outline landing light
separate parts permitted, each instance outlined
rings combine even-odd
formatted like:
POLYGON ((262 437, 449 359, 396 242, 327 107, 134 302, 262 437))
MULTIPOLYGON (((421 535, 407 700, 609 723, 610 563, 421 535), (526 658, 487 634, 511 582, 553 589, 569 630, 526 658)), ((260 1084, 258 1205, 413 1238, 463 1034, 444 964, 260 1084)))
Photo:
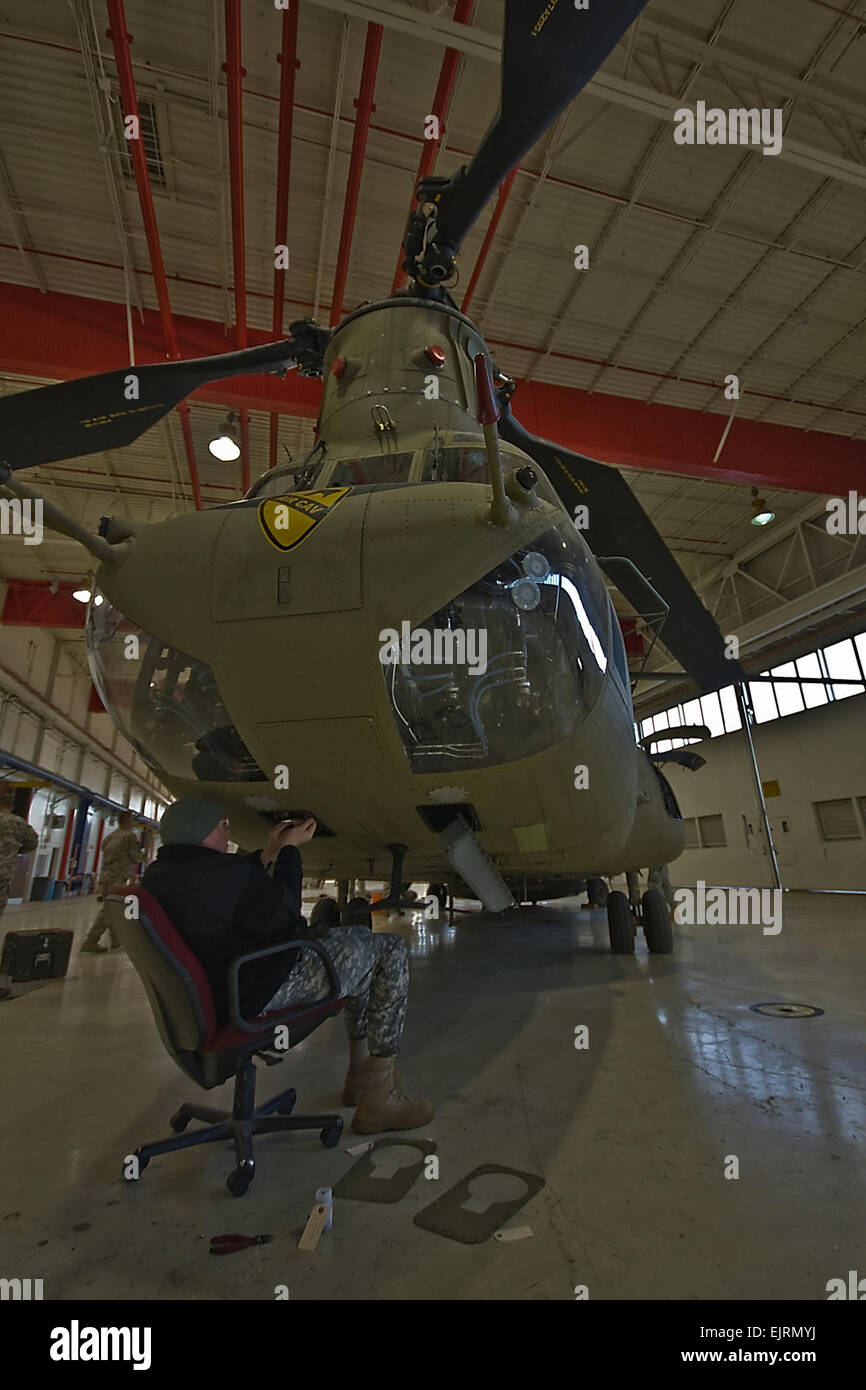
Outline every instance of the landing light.
POLYGON ((73 591, 72 597, 82 603, 88 603, 91 598, 91 591, 86 588, 81 588, 73 591))

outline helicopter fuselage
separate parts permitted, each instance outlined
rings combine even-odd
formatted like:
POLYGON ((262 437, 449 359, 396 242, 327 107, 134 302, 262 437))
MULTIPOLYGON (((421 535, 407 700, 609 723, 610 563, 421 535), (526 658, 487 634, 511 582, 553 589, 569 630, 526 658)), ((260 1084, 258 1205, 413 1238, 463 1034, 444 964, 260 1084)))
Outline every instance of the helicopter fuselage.
POLYGON ((118 543, 119 563, 101 567, 95 582, 108 602, 91 610, 87 637, 95 680, 109 711, 173 793, 214 795, 226 805, 236 842, 257 848, 273 818, 309 811, 321 829, 303 853, 308 874, 333 877, 388 877, 391 844, 407 845, 406 870, 414 878, 443 879, 448 869, 440 831, 460 813, 503 873, 555 878, 594 875, 667 863, 683 849, 683 828, 668 788, 636 742, 626 658, 616 616, 597 562, 553 490, 519 450, 503 445, 492 459, 478 422, 473 363, 484 342, 471 322, 444 304, 395 299, 356 311, 336 331, 328 347, 318 445, 303 463, 264 475, 243 501, 169 519, 118 543), (507 521, 491 519, 492 473, 500 468, 508 499, 507 521))

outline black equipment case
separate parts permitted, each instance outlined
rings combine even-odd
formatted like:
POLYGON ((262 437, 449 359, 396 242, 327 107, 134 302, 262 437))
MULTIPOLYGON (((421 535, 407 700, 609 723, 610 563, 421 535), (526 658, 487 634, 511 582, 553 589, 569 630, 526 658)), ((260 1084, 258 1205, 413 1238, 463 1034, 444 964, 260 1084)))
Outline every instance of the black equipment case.
POLYGON ((7 932, 0 960, 0 975, 11 977, 12 982, 17 982, 66 977, 73 937, 72 930, 22 930, 7 932))

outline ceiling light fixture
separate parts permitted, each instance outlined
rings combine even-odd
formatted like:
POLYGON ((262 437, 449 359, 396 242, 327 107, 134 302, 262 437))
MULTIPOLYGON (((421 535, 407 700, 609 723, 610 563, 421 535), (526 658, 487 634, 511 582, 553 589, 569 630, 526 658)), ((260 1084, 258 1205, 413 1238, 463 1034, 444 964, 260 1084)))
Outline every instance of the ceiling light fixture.
POLYGON ((91 598, 91 591, 87 588, 81 588, 74 591, 72 595, 73 598, 82 603, 88 603, 91 598))
POLYGON ((218 434, 208 443, 208 449, 212 456, 221 461, 229 462, 238 459, 241 453, 239 442, 238 417, 234 412, 229 412, 220 428, 218 434))
POLYGON ((752 511, 751 524, 757 526, 765 526, 775 519, 775 513, 767 507, 765 499, 759 496, 757 487, 752 487, 752 511))

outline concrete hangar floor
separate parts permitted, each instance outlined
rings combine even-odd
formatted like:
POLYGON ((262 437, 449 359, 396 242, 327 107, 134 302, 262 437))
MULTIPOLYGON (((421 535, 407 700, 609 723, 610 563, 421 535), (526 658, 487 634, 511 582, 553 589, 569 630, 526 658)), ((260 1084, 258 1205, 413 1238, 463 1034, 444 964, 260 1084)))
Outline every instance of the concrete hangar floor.
MULTIPOLYGON (((204 1094, 177 1071, 159 1042, 143 990, 123 952, 80 957, 77 949, 95 910, 92 898, 8 909, 4 929, 63 927, 76 930, 69 975, 0 1004, 6 1142, 0 1154, 0 1218, 5 1266, 45 1281, 45 1299, 273 1299, 275 1285, 286 1283, 292 1300, 571 1300, 583 1284, 591 1300, 827 1299, 826 1281, 866 1267, 863 1224, 864 1032, 866 897, 795 893, 786 897, 784 932, 772 938, 750 927, 676 927, 676 954, 650 958, 640 936, 635 958, 610 956, 605 913, 580 910, 575 900, 525 910, 505 923, 480 914, 459 917, 454 928, 411 914, 380 924, 405 935, 412 951, 409 1014, 400 1063, 409 1094, 430 1096, 438 1110, 430 1128, 441 1164, 438 1183, 419 1177, 405 1198, 393 1205, 337 1200, 334 1223, 311 1256, 296 1249, 318 1187, 333 1185, 352 1165, 350 1111, 339 1147, 325 1151, 314 1133, 259 1136, 255 1182, 238 1204, 223 1186, 234 1161, 230 1146, 220 1144, 155 1158, 137 1184, 123 1182, 120 1163, 138 1144, 168 1134, 168 1118, 183 1099, 230 1107, 230 1086, 204 1094), (532 1228, 526 1239, 466 1246, 414 1226, 412 1216, 479 1164, 498 1163, 543 1177, 545 1185, 508 1224, 532 1228), (210 1235, 235 1230, 273 1233, 273 1243, 221 1261, 207 1258, 210 1235), (778 1001, 815 1005, 825 1013, 803 1018, 755 1013, 752 1004, 778 1001), (588 1026, 588 1049, 575 1048, 575 1029, 588 1026), (739 1178, 724 1177, 732 1155, 739 1159, 739 1178)), ((326 1022, 278 1067, 259 1070, 259 1100, 295 1084, 300 1112, 338 1109, 347 1050, 342 1022, 326 1022)))

